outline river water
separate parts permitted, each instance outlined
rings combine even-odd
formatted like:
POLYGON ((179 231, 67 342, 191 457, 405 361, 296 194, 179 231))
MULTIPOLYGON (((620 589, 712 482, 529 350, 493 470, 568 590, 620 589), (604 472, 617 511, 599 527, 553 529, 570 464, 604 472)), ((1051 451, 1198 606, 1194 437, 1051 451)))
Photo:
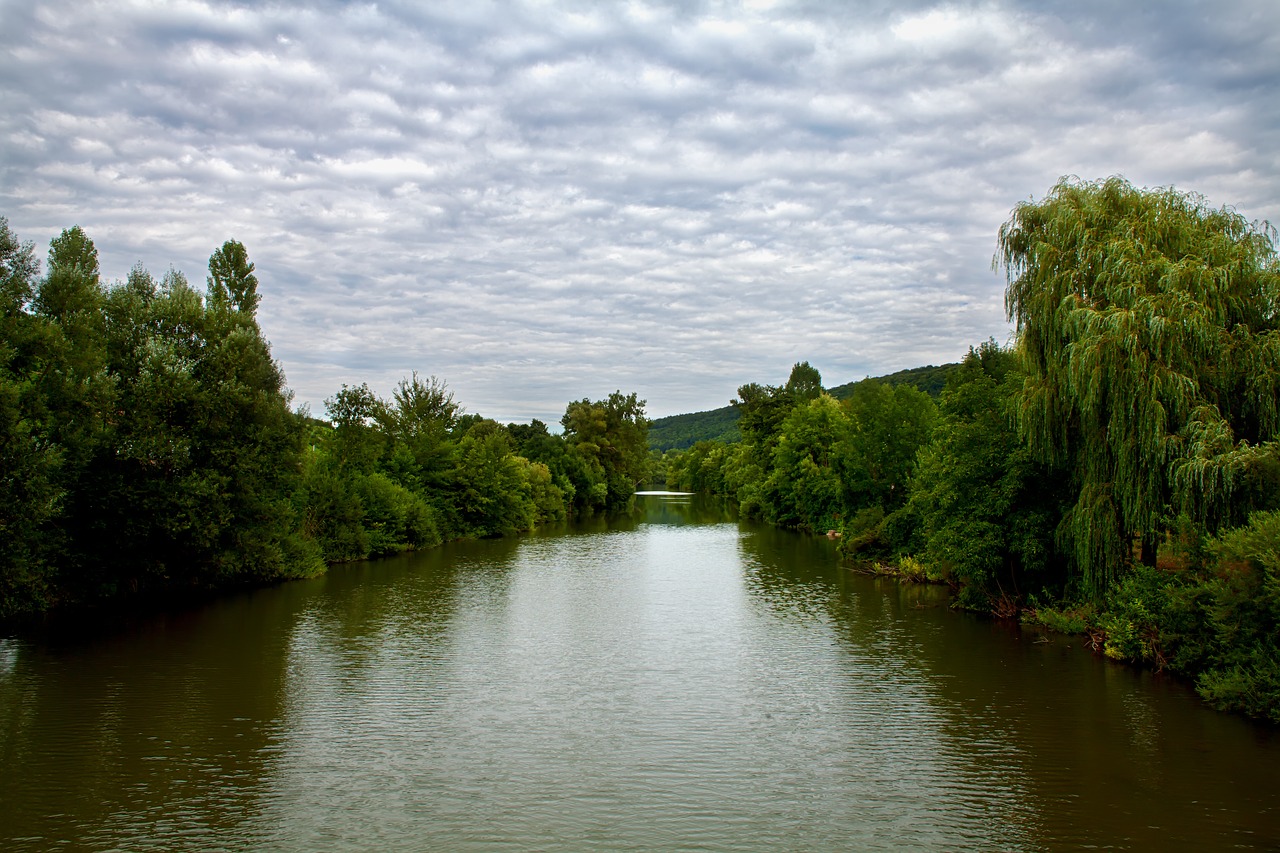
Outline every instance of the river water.
POLYGON ((1048 637, 946 609, 946 591, 856 576, 837 565, 832 542, 731 521, 717 505, 688 497, 641 496, 636 514, 515 539, 462 543, 419 554, 335 569, 326 577, 222 599, 208 606, 66 637, 0 638, 0 850, 1054 850, 1066 848, 1184 850, 1280 848, 1280 738, 1275 730, 1205 709, 1183 684, 1095 659, 1075 638, 1048 637))

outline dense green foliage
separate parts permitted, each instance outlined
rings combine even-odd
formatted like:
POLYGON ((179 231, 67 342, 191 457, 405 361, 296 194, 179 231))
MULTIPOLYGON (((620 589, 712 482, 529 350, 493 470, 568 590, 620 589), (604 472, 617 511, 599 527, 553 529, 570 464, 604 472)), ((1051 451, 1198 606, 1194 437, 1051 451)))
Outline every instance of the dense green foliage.
POLYGON ((1275 555, 1280 544, 1278 435, 1280 428, 1280 277, 1272 228, 1251 223, 1230 208, 1211 209, 1201 197, 1168 189, 1146 191, 1115 178, 1096 183, 1063 181, 1041 202, 1020 204, 1000 233, 998 261, 1008 270, 1007 308, 1018 326, 1024 378, 1012 402, 1021 437, 1035 458, 1066 475, 1065 505, 1055 532, 1080 594, 1097 605, 1091 625, 1109 656, 1170 669, 1196 679, 1198 690, 1215 706, 1280 721, 1280 669, 1276 640, 1280 617, 1275 555))
POLYGON ((0 442, 4 459, 0 527, 7 544, 0 556, 0 616, 39 610, 59 603, 89 601, 125 594, 168 592, 315 574, 323 566, 319 549, 301 533, 292 497, 301 469, 304 432, 300 420, 289 409, 282 377, 256 324, 256 282, 241 245, 230 240, 211 258, 209 291, 203 297, 173 270, 158 281, 139 266, 123 282, 109 287, 100 282, 96 247, 80 227, 69 228, 51 242, 47 274, 40 278, 32 247, 18 243, 0 218, 0 250, 4 264, 3 349, 0 358, 0 442))
POLYGON ((644 402, 638 400, 635 394, 626 396, 616 391, 604 401, 583 400, 569 404, 561 422, 569 447, 584 461, 590 483, 586 491, 592 502, 610 507, 620 506, 628 501, 638 485, 646 479, 648 464, 648 422, 644 413, 644 402))
POLYGON ((786 386, 743 385, 733 406, 740 414, 741 442, 731 445, 700 441, 685 453, 670 452, 665 456, 669 486, 724 494, 735 498, 744 514, 788 527, 822 532, 837 529, 853 516, 882 518, 904 503, 917 449, 928 437, 937 408, 927 395, 908 385, 892 387, 869 381, 859 383, 855 393, 842 403, 821 390, 819 373, 806 363, 795 365, 786 386))
POLYGON ((792 389, 747 384, 739 391, 740 442, 704 442, 662 456, 670 485, 722 493, 738 500, 743 512, 802 530, 840 530, 842 554, 876 570, 951 583, 959 606, 1025 618, 1062 629, 1087 630, 1108 656, 1170 669, 1195 679, 1201 693, 1214 705, 1280 721, 1280 563, 1280 444, 1280 281, 1273 230, 1174 189, 1141 190, 1117 178, 1099 182, 1062 181, 1041 202, 1020 204, 999 234, 997 261, 1008 273, 1007 309, 1019 332, 1011 350, 988 342, 972 350, 962 363, 918 372, 946 382, 934 405, 926 395, 881 381, 854 382, 813 399, 799 399, 792 389))
POLYGON ((462 411, 442 381, 411 376, 383 401, 366 386, 343 387, 326 401, 329 423, 290 410, 284 379, 256 322, 259 282, 244 245, 229 240, 211 255, 205 291, 198 292, 175 270, 158 280, 140 266, 113 286, 101 283, 96 248, 84 230, 73 226, 51 242, 47 272, 42 276, 31 244, 21 244, 0 217, 0 537, 0 618, 145 594, 168 595, 319 574, 326 564, 429 546, 450 538, 509 534, 575 513, 618 508, 627 502, 648 465, 645 405, 633 395, 569 404, 563 436, 552 436, 541 423, 505 426, 462 411))
MULTIPOLYGON (((651 423, 649 435, 650 448, 661 453, 670 450, 686 450, 701 440, 728 443, 737 442, 742 438, 738 425, 740 411, 738 407, 731 405, 717 409, 654 419, 651 423)), ((958 364, 912 368, 883 376, 846 383, 829 389, 828 393, 837 400, 847 399, 855 393, 855 389, 865 382, 872 381, 891 386, 908 385, 916 388, 935 398, 941 393, 950 374, 958 364)))
POLYGON ((578 513, 618 509, 630 501, 636 482, 643 479, 648 458, 644 402, 616 391, 605 401, 582 400, 569 404, 564 417, 565 435, 551 435, 543 422, 503 425, 477 415, 465 414, 441 380, 414 375, 400 382, 389 401, 381 399, 366 386, 344 386, 324 403, 331 423, 314 422, 298 505, 306 517, 307 531, 317 539, 329 561, 357 559, 427 546, 454 538, 510 535, 578 513))
POLYGON ((1091 620, 1104 642, 1104 652, 1114 659, 1140 662, 1194 678, 1199 693, 1216 708, 1239 711, 1280 724, 1280 556, 1280 513, 1265 511, 1255 513, 1247 524, 1204 542, 1203 560, 1175 571, 1139 565, 1114 586, 1105 609, 1091 620))
MULTIPOLYGON (((878 383, 889 386, 908 385, 936 398, 942 393, 952 372, 959 366, 953 363, 939 366, 931 365, 906 369, 882 376, 868 378, 878 383)), ((851 396, 858 385, 869 380, 865 379, 850 382, 828 389, 828 393, 838 400, 844 400, 851 396)))
POLYGON ((1017 326, 1026 375, 1018 403, 1019 421, 1030 448, 1043 461, 1062 465, 1075 482, 1075 499, 1060 529, 1093 593, 1103 593, 1127 567, 1134 537, 1141 537, 1146 565, 1154 565, 1159 541, 1171 530, 1180 511, 1193 513, 1202 526, 1242 520, 1254 506, 1245 493, 1274 494, 1277 486, 1274 442, 1280 423, 1280 332, 1276 310, 1279 284, 1270 236, 1233 211, 1209 209, 1201 198, 1172 190, 1142 191, 1114 177, 1101 183, 1061 182, 1041 203, 1021 203, 999 234, 999 261, 1008 271, 1007 307, 1017 326))
POLYGON ((1009 409, 1022 377, 1014 354, 989 342, 973 349, 952 376, 939 401, 940 419, 934 437, 917 455, 918 468, 906 506, 893 526, 910 533, 898 543, 928 569, 930 576, 948 579, 959 587, 958 603, 969 608, 1008 610, 1024 592, 1052 596, 1063 587, 1065 566, 1054 545, 1054 529, 1062 513, 1062 474, 1036 462, 1019 437, 1009 409))

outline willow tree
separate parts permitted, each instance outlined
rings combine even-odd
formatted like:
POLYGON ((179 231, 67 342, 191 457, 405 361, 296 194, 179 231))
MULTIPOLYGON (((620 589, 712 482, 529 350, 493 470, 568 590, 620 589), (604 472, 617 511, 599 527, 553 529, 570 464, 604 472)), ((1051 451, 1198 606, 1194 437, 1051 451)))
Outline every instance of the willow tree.
POLYGON ((1059 527, 1088 588, 1097 595, 1132 561, 1134 540, 1140 539, 1142 561, 1153 564, 1157 544, 1177 511, 1190 508, 1210 527, 1272 453, 1280 417, 1280 344, 1276 302, 1280 287, 1273 228, 1249 222, 1231 208, 1210 208, 1201 196, 1169 189, 1145 190, 1115 176, 1099 183, 1064 178, 1042 201, 1020 203, 999 232, 997 262, 1007 273, 1006 309, 1017 330, 1027 375, 1018 402, 1019 426, 1032 451, 1047 463, 1067 466, 1075 478, 1079 496, 1059 527))

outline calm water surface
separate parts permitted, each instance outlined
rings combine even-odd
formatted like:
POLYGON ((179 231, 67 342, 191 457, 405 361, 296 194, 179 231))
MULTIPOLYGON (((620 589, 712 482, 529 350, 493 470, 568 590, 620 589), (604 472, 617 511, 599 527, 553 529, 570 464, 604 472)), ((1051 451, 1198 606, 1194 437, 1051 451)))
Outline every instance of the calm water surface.
POLYGON ((1183 850, 1280 848, 1280 740, 1275 731, 1204 709, 1183 685, 1094 659, 1076 640, 1042 636, 946 610, 945 591, 853 576, 836 565, 833 543, 726 520, 718 508, 690 498, 642 497, 635 516, 518 539, 454 545, 429 553, 336 569, 327 577, 226 599, 210 606, 68 640, 0 638, 0 850, 1054 850, 1068 848, 1183 850))

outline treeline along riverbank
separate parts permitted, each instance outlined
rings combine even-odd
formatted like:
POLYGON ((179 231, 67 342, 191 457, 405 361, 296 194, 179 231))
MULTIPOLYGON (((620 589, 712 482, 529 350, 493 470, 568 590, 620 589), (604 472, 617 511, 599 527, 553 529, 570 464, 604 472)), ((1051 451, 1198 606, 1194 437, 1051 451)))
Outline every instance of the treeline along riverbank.
POLYGON ((0 218, 0 620, 89 604, 178 595, 315 575, 331 563, 431 546, 445 540, 516 533, 550 520, 623 506, 644 478, 733 497, 743 514, 789 528, 840 533, 842 553, 864 566, 953 585, 959 605, 1082 632, 1105 654, 1187 675, 1213 705, 1280 722, 1280 285, 1275 230, 1176 190, 1141 190, 1116 177, 1102 182, 1062 181, 1039 203, 1021 203, 999 233, 997 261, 1007 273, 1006 309, 1018 332, 1011 348, 982 343, 946 375, 937 400, 910 383, 855 382, 842 400, 824 391, 817 369, 798 363, 784 386, 743 385, 733 405, 739 438, 649 455, 644 403, 631 394, 569 403, 556 436, 543 424, 505 425, 464 413, 442 381, 412 375, 383 400, 364 385, 344 386, 325 402, 327 421, 292 411, 283 376, 257 323, 258 282, 244 246, 230 240, 212 254, 203 292, 174 270, 157 279, 139 265, 121 283, 103 284, 93 241, 76 226, 51 241, 46 270, 0 218))
POLYGON ((123 282, 102 283, 95 244, 78 226, 52 240, 44 273, 32 245, 20 242, 0 217, 0 617, 12 620, 68 608, 178 597, 323 573, 327 564, 430 546, 451 539, 509 534, 573 514, 609 510, 626 504, 648 467, 645 402, 618 392, 599 402, 585 399, 568 404, 557 436, 540 423, 506 426, 464 411, 441 380, 406 377, 386 401, 365 386, 343 387, 325 402, 328 421, 292 410, 282 374, 256 321, 258 281, 244 246, 230 240, 212 254, 203 293, 173 269, 158 279, 138 265, 123 282))
MULTIPOLYGON (((738 407, 730 405, 713 410, 662 417, 651 421, 649 433, 649 448, 663 452, 673 449, 684 450, 701 441, 717 441, 728 443, 741 441, 741 434, 737 425, 740 414, 738 407)), ((935 397, 944 389, 947 377, 960 365, 947 364, 940 366, 927 366, 907 369, 875 378, 878 382, 892 386, 911 385, 935 397)), ((863 382, 859 381, 828 388, 825 392, 837 400, 843 400, 853 395, 863 382)))
POLYGON ((1280 285, 1274 229, 1174 189, 1147 191, 1116 178, 1098 182, 1062 181, 1039 203, 1021 203, 999 233, 997 262, 1008 274, 1006 304, 1017 338, 1008 349, 989 341, 971 349, 936 400, 914 387, 866 380, 851 387, 843 401, 822 390, 821 377, 808 363, 797 364, 785 386, 744 385, 734 402, 740 441, 702 441, 654 456, 669 486, 731 496, 744 514, 794 529, 840 533, 842 554, 871 570, 952 584, 958 605, 1081 633, 1105 655, 1187 675, 1211 704, 1280 723, 1280 339, 1280 285))

